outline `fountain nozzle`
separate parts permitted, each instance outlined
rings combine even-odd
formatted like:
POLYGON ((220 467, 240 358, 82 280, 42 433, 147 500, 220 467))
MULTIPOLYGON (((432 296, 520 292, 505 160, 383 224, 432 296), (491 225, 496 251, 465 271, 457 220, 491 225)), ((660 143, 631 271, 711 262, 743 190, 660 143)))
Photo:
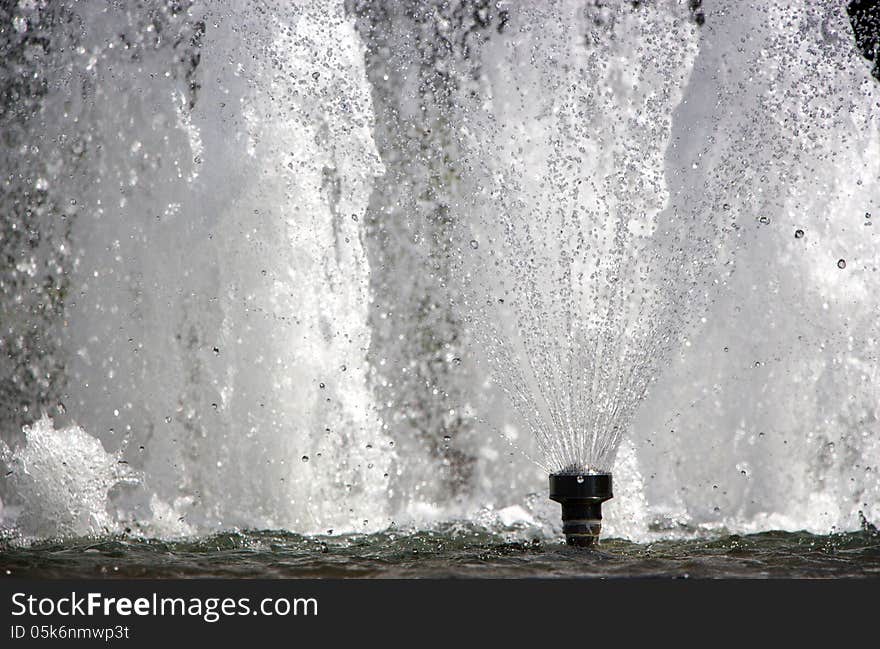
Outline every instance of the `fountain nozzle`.
POLYGON ((549 498, 560 503, 562 507, 563 532, 569 545, 581 547, 589 547, 597 543, 601 529, 601 504, 612 497, 612 477, 611 473, 579 474, 558 473, 549 475, 549 498))

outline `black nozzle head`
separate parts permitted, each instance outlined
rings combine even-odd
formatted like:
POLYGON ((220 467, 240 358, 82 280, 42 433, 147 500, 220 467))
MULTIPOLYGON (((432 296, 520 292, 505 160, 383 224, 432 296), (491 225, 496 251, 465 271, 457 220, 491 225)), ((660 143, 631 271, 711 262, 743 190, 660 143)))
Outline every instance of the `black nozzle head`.
POLYGON ((601 504, 613 497, 612 488, 612 477, 610 473, 583 474, 567 473, 549 475, 550 499, 560 503, 562 507, 563 532, 569 545, 587 547, 594 545, 598 540, 601 529, 601 504))

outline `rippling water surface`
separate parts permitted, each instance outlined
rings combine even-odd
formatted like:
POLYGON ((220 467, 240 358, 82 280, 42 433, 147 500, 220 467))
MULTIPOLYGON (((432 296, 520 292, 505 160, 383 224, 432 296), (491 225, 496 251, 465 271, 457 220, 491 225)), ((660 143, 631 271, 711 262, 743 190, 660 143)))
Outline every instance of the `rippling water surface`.
POLYGON ((82 577, 154 578, 205 577, 232 578, 279 578, 548 577, 781 578, 880 577, 880 534, 875 530, 822 536, 805 533, 771 532, 748 535, 723 535, 685 540, 664 540, 643 544, 616 539, 605 539, 598 550, 577 550, 550 540, 512 541, 502 535, 469 526, 450 525, 434 531, 388 531, 378 534, 311 537, 275 531, 246 531, 222 534, 191 541, 169 541, 120 537, 40 542, 25 547, 7 540, 0 547, 0 568, 5 576, 57 578, 82 577))

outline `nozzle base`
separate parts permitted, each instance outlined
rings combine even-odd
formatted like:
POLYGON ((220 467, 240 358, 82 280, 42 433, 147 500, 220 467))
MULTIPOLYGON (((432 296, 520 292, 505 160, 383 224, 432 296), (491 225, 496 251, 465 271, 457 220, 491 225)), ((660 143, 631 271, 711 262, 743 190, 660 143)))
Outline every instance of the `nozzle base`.
POLYGON ((569 534, 565 536, 566 544, 573 547, 577 547, 586 548, 598 545, 599 539, 599 530, 597 529, 595 534, 569 534))
POLYGON ((588 547, 597 544, 601 530, 601 503, 587 503, 575 501, 562 502, 562 513, 563 531, 568 545, 583 547, 588 547))

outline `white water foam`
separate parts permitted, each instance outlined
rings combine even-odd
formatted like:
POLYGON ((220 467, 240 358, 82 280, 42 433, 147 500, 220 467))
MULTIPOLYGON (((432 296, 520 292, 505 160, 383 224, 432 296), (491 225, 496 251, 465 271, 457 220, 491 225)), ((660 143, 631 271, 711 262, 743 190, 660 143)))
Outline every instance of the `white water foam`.
POLYGON ((119 453, 107 453, 98 440, 76 425, 55 430, 52 420, 45 415, 41 419, 24 429, 25 444, 12 450, 0 440, 0 458, 7 468, 5 478, 18 497, 18 506, 5 510, 0 506, 0 520, 6 525, 13 524, 25 536, 43 538, 48 537, 98 535, 119 532, 120 528, 115 512, 109 510, 109 493, 113 488, 128 484, 136 484, 137 478, 119 453))

